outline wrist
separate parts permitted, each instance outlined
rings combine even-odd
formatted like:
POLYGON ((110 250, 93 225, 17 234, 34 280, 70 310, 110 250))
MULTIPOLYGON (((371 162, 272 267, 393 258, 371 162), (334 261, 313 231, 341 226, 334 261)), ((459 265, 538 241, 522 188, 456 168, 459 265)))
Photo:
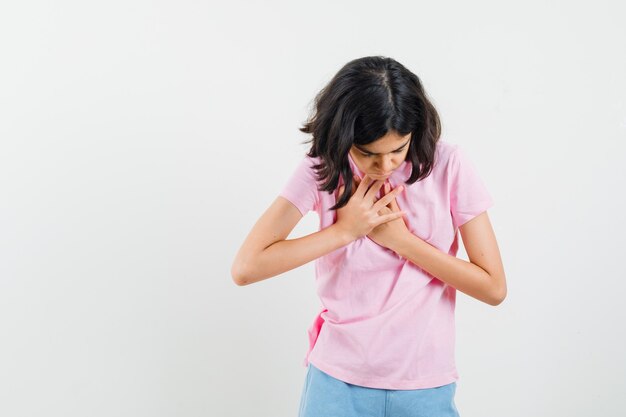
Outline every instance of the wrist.
POLYGON ((412 240, 415 236, 411 232, 407 230, 407 232, 402 234, 396 241, 392 249, 399 257, 407 258, 406 248, 412 246, 412 240))
POLYGON ((331 227, 332 230, 336 239, 340 244, 340 246, 344 246, 350 243, 356 239, 351 233, 340 226, 335 222, 331 227))

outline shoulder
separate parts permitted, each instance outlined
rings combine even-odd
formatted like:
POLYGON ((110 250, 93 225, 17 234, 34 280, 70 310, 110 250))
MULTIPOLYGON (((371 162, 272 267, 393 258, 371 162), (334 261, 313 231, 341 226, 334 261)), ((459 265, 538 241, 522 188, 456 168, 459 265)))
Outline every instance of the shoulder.
POLYGON ((437 143, 437 152, 438 152, 443 155, 449 155, 453 153, 458 149, 459 149, 459 145, 455 143, 453 143, 447 140, 442 140, 440 139, 437 143))
POLYGON ((312 179, 316 179, 317 177, 316 171, 315 167, 321 165, 322 159, 319 157, 311 157, 306 154, 302 157, 300 164, 305 175, 312 179))
POLYGON ((321 158, 317 157, 311 157, 306 154, 301 155, 297 162, 293 162, 293 164, 299 174, 309 174, 314 172, 314 167, 320 163, 321 158))
POLYGON ((311 157, 306 154, 305 154, 303 158, 307 165, 311 167, 312 167, 315 165, 319 165, 322 161, 323 160, 319 157, 311 157))
POLYGON ((436 162, 439 166, 444 167, 448 167, 450 161, 459 150, 459 145, 445 140, 439 139, 436 146, 435 156, 436 162))
POLYGON ((293 163, 291 177, 288 183, 291 187, 309 186, 317 183, 317 171, 315 167, 319 165, 321 158, 317 157, 311 157, 304 153, 297 161, 293 163))
POLYGON ((321 163, 321 158, 319 157, 311 157, 306 153, 303 154, 301 154, 299 158, 295 164, 303 167, 310 168, 321 163))

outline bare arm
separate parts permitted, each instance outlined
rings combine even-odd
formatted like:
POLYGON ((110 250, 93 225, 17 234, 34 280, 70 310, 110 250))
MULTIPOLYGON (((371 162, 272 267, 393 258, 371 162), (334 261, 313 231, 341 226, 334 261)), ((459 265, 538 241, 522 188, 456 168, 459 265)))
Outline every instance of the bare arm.
POLYGON ((409 232, 394 249, 399 255, 408 259, 434 276, 466 294, 486 303, 495 306, 501 303, 506 298, 507 290, 504 270, 496 239, 486 211, 459 227, 465 248, 469 258, 469 262, 443 252, 409 232))
POLYGON ((270 278, 303 265, 347 244, 352 240, 350 236, 334 225, 317 232, 295 239, 285 240, 302 217, 298 208, 280 195, 254 225, 234 259, 231 269, 232 280, 239 286, 246 285, 270 278))

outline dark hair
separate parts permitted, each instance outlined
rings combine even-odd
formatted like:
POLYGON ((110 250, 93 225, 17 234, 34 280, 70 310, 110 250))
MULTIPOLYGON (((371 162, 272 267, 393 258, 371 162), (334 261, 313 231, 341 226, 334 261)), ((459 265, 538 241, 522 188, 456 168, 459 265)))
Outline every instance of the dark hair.
POLYGON ((320 157, 321 163, 314 166, 321 191, 333 192, 338 186, 340 174, 343 178, 345 186, 343 194, 329 211, 341 208, 347 203, 352 193, 353 179, 348 156, 352 144, 366 145, 379 139, 390 131, 394 131, 403 136, 411 133, 411 141, 406 158, 412 164, 412 172, 405 184, 411 184, 428 176, 432 170, 437 142, 441 133, 440 119, 436 110, 429 100, 418 77, 392 58, 381 56, 369 56, 352 60, 343 66, 324 88, 315 97, 313 114, 299 130, 305 133, 312 133, 312 138, 302 143, 313 143, 307 155, 311 157, 320 157))

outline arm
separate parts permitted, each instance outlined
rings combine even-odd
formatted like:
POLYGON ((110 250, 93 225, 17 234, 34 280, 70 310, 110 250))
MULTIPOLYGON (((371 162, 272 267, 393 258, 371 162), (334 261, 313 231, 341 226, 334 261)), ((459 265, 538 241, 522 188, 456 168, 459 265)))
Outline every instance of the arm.
POLYGON ((505 275, 496 239, 487 212, 484 212, 459 227, 464 246, 468 255, 470 262, 455 257, 441 251, 411 233, 404 234, 393 249, 401 256, 409 260, 429 273, 460 291, 490 305, 496 306, 505 299, 507 291, 505 275))
POLYGON ((297 239, 285 240, 303 216, 296 206, 280 195, 255 224, 235 257, 231 269, 232 280, 238 285, 242 286, 257 282, 280 274, 305 264, 343 246, 350 243, 350 237, 344 232, 333 225, 322 230, 297 239))

